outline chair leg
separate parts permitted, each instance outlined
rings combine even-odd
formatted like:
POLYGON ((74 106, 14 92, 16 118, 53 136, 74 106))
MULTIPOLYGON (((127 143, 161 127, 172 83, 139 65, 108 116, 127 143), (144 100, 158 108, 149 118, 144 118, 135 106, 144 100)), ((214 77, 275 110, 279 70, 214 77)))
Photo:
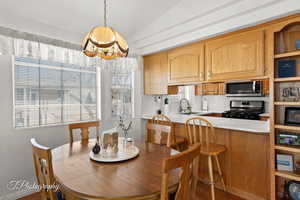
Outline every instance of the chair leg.
POLYGON ((208 162, 209 174, 211 185, 211 192, 212 200, 215 200, 215 195, 214 186, 215 182, 214 184, 213 171, 212 160, 211 156, 208 156, 208 162))
POLYGON ((191 187, 191 191, 194 192, 195 192, 197 187, 199 175, 199 155, 198 157, 194 159, 193 163, 192 172, 191 179, 192 177, 191 187))
POLYGON ((219 161, 217 154, 215 157, 214 155, 216 162, 217 166, 219 175, 220 175, 223 188, 224 191, 226 191, 226 187, 223 176, 219 161))

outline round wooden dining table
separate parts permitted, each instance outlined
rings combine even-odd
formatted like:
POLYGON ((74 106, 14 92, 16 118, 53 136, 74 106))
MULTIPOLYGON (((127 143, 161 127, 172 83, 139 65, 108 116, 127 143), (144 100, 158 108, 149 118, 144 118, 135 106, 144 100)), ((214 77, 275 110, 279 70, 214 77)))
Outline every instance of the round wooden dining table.
MULTIPOLYGON (((101 163, 90 160, 89 154, 96 141, 91 139, 86 141, 79 141, 64 145, 53 149, 52 154, 53 170, 56 180, 61 186, 62 191, 76 197, 85 199, 102 200, 156 200, 160 197, 162 174, 162 164, 164 159, 177 152, 165 146, 154 144, 146 144, 143 142, 135 142, 135 146, 139 148, 140 152, 137 157, 127 161, 112 163, 101 163)), ((169 192, 174 192, 177 188, 180 170, 174 170, 170 173, 169 186, 169 192)))

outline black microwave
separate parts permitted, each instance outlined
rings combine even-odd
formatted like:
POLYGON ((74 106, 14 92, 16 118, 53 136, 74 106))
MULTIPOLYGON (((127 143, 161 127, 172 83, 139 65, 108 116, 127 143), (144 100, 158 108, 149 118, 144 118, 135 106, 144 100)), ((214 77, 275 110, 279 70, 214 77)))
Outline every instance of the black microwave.
POLYGON ((244 81, 242 82, 227 82, 226 84, 226 88, 225 90, 226 96, 237 97, 243 96, 247 97, 256 96, 263 96, 263 86, 262 81, 244 81))

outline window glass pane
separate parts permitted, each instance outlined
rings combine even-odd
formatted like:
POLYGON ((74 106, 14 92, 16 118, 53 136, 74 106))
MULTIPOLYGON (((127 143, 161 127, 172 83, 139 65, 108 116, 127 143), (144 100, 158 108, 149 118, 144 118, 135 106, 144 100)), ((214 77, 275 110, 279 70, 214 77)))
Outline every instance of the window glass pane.
POLYGON ((97 120, 97 77, 95 68, 87 68, 72 64, 41 60, 33 58, 15 57, 15 64, 14 72, 15 80, 14 86, 15 102, 15 128, 36 127, 43 125, 60 124, 68 122, 75 122, 93 120, 97 120))
POLYGON ((63 102, 63 121, 65 122, 80 121, 80 106, 81 102, 80 95, 80 71, 76 71, 69 69, 65 69, 67 70, 63 70, 63 87, 64 91, 63 102))
POLYGON ((96 89, 96 72, 82 72, 81 77, 81 100, 82 98, 81 111, 82 111, 81 116, 82 120, 95 120, 97 117, 97 112, 96 89))
POLYGON ((128 71, 121 68, 119 70, 112 74, 112 117, 115 118, 119 116, 121 116, 124 118, 131 118, 132 116, 132 72, 128 71))
POLYGON ((53 124, 60 123, 62 120, 62 103, 63 93, 61 80, 62 80, 61 74, 62 75, 61 67, 52 62, 52 66, 51 63, 43 63, 40 68, 40 104, 41 108, 40 109, 40 113, 41 117, 40 122, 41 125, 53 124))
POLYGON ((17 64, 15 68, 15 123, 16 127, 30 127, 39 125, 39 78, 38 80, 39 75, 39 71, 38 64, 34 63, 30 63, 20 62, 17 61, 17 64))

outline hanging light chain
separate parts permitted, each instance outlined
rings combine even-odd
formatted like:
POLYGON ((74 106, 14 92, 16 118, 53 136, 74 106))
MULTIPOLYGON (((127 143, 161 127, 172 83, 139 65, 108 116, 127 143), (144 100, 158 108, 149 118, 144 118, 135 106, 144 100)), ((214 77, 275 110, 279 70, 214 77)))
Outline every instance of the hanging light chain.
POLYGON ((108 9, 109 9, 108 5, 107 0, 104 0, 104 26, 107 27, 108 15, 108 9))

